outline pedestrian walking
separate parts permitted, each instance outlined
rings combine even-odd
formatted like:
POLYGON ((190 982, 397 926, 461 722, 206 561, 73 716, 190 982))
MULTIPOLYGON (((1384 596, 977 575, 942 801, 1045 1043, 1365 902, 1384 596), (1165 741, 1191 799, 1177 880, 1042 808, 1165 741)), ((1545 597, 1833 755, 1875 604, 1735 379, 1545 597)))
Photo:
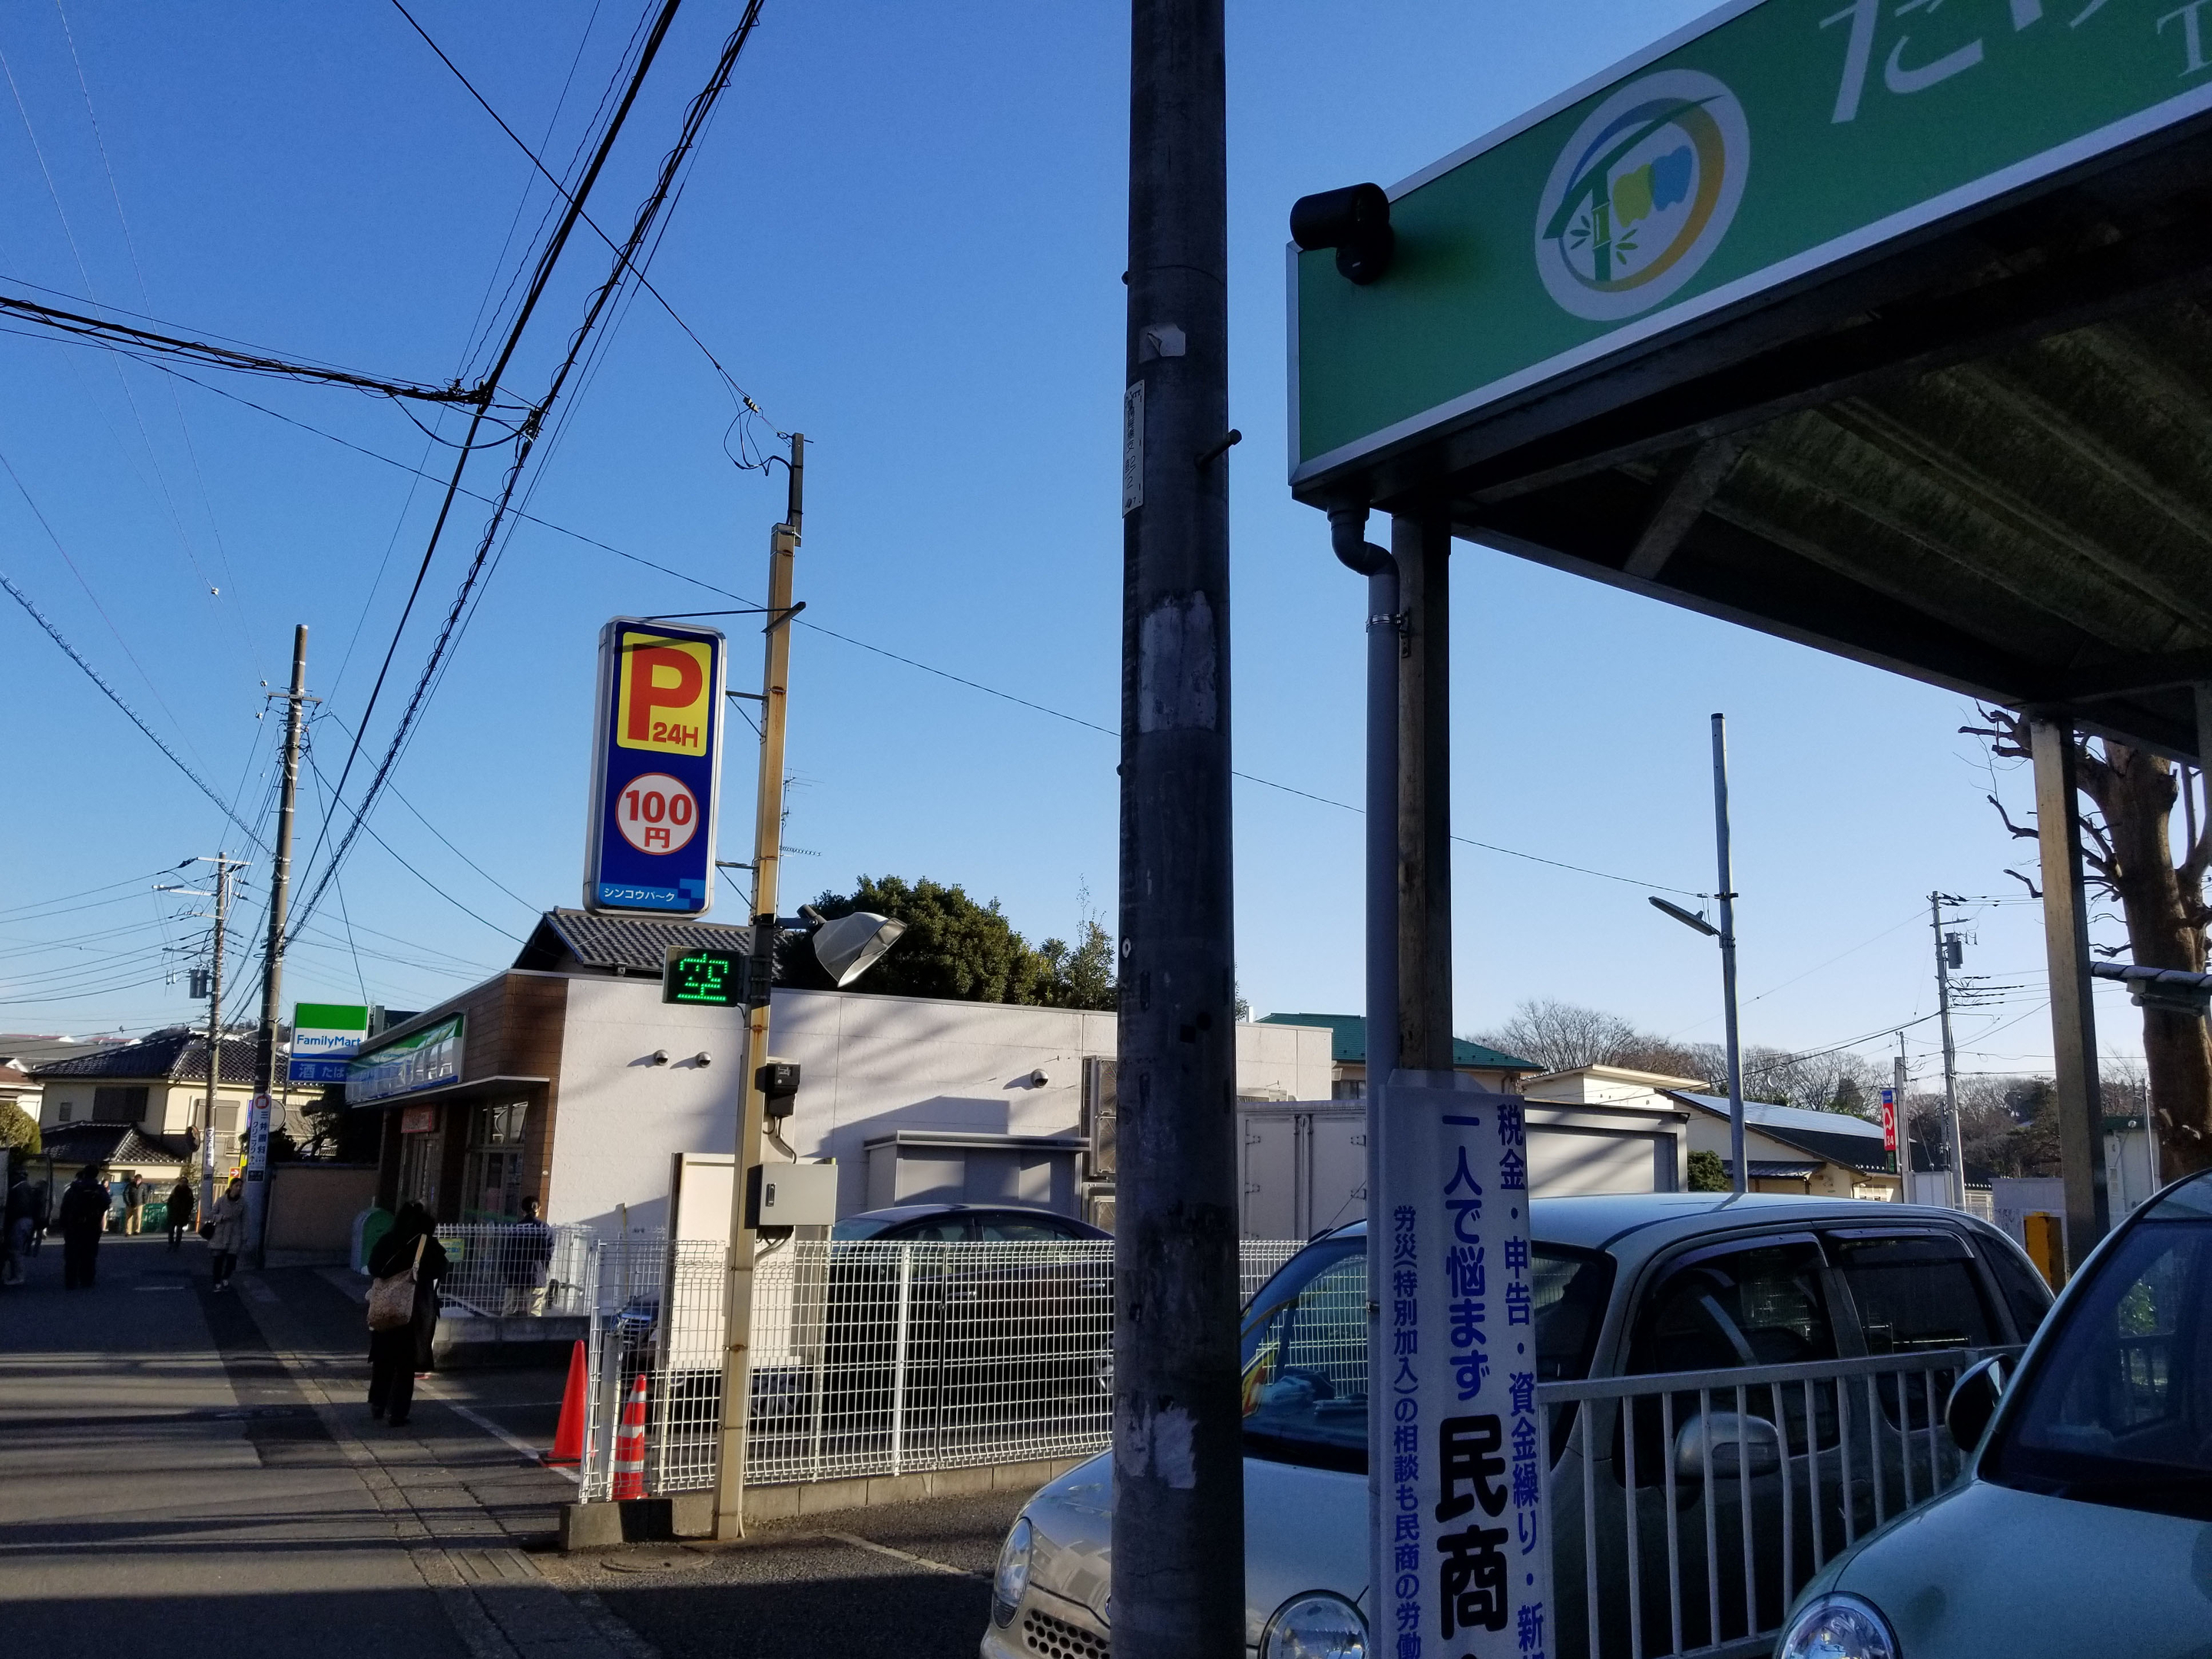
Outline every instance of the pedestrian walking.
POLYGON ((504 1269, 505 1284, 502 1312, 507 1316, 541 1316, 545 1312, 548 1271, 553 1247, 551 1230, 540 1218, 538 1201, 534 1197, 523 1200, 521 1218, 507 1240, 504 1269))
POLYGON ((50 1223, 52 1205, 52 1167, 50 1163, 48 1179, 33 1184, 33 1222, 27 1253, 33 1255, 40 1254, 50 1223))
POLYGON ((100 1243, 110 1208, 110 1195, 95 1164, 87 1164, 64 1191, 58 1207, 58 1221, 64 1240, 64 1289, 92 1288, 95 1283, 100 1243))
POLYGON ((169 1251, 180 1250, 182 1237, 191 1229, 193 1214, 196 1206, 194 1191, 189 1182, 180 1177, 168 1195, 166 1209, 169 1251))
POLYGON ((213 1206, 209 1241, 213 1255, 211 1291, 219 1292, 226 1290, 244 1244, 246 1219, 246 1210, 242 1178, 234 1176, 213 1206))
POLYGON ((0 1232, 0 1255, 4 1255, 4 1266, 0 1267, 0 1279, 9 1285, 21 1285, 26 1274, 25 1260, 30 1252, 35 1224, 36 1202, 34 1189, 26 1170, 19 1166, 13 1170, 4 1204, 4 1231, 0 1232))
POLYGON ((127 1236, 137 1236, 141 1233, 146 1199, 146 1184, 138 1172, 134 1170, 128 1174, 122 1184, 122 1194, 125 1209, 123 1232, 127 1236))
POLYGON ((438 1317, 437 1284, 448 1272, 448 1257, 434 1236, 434 1221, 421 1203, 410 1201, 401 1206, 392 1227, 369 1253, 368 1269, 374 1283, 369 1301, 372 1317, 397 1301, 404 1285, 392 1282, 404 1277, 410 1282, 406 1320, 380 1329, 372 1324, 369 1344, 371 1374, 368 1401, 373 1416, 398 1428, 409 1420, 417 1373, 426 1374, 433 1368, 432 1344, 438 1317))

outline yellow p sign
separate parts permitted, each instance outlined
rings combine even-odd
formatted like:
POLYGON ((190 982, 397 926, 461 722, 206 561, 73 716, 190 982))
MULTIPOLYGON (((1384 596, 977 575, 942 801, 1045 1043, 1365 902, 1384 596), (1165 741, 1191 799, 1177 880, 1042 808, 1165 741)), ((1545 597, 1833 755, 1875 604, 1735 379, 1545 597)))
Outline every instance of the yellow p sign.
POLYGON ((623 634, 618 704, 614 733, 617 747, 696 756, 705 754, 710 724, 712 648, 707 641, 671 639, 644 632, 626 631, 623 634))

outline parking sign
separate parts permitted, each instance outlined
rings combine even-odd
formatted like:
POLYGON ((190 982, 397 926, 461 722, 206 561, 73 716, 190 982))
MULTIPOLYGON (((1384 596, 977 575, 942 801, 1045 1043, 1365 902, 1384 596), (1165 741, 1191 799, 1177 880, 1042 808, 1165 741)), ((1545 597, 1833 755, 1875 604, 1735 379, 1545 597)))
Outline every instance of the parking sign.
POLYGON ((584 906, 596 913, 704 915, 712 907, 726 641, 720 631, 619 617, 605 625, 600 636, 593 781, 589 805, 584 906))

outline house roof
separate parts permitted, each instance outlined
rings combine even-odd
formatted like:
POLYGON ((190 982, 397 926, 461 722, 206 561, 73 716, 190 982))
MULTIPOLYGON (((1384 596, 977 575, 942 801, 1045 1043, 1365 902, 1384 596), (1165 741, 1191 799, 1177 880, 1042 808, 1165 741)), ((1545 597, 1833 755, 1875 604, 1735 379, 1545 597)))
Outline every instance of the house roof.
MULTIPOLYGON (((1365 1063, 1364 1018, 1363 1015, 1318 1013, 1273 1013, 1257 1023, 1325 1027, 1333 1032, 1332 1059, 1340 1063, 1365 1063)), ((1475 1067, 1532 1073, 1541 1072, 1541 1066, 1471 1041, 1454 1038, 1454 1066, 1475 1067)))
MULTIPOLYGON (((1825 1160, 1813 1159, 1799 1161, 1765 1160, 1747 1159, 1747 1176, 1753 1179, 1806 1179, 1822 1168, 1825 1160)), ((1723 1158, 1723 1169, 1733 1176, 1733 1160, 1723 1158)))
MULTIPOLYGON (((185 1028, 173 1028, 138 1041, 33 1066, 30 1076, 40 1081, 82 1078, 171 1081, 205 1081, 207 1072, 205 1036, 185 1028)), ((227 1085, 251 1085, 254 1079, 254 1037, 227 1035, 222 1038, 219 1082, 227 1085)))
POLYGON ((42 1156, 51 1155, 57 1163, 88 1163, 140 1164, 185 1163, 191 1157, 195 1145, 191 1136, 150 1133, 126 1124, 79 1123, 55 1127, 43 1134, 42 1156))
POLYGON ((691 920, 662 920, 599 915, 578 909, 556 908, 544 912, 513 963, 517 969, 661 975, 669 946, 708 949, 749 955, 752 948, 752 928, 691 920))
MULTIPOLYGON (((1813 1153, 1820 1158, 1864 1172, 1887 1172, 1893 1154, 1885 1148, 1881 1125, 1850 1115, 1747 1101, 1744 1103, 1745 1121, 1772 1139, 1813 1153)), ((1724 1119, 1729 1115, 1729 1103, 1725 1097, 1668 1089, 1668 1096, 1724 1119)))

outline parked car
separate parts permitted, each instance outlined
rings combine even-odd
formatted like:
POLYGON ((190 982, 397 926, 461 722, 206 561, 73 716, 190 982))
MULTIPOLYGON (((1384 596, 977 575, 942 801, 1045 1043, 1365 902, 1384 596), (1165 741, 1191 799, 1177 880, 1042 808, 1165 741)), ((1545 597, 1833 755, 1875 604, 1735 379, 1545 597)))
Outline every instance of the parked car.
POLYGON ((1947 1412, 1954 1439, 1973 1450, 1966 1480, 1841 1555, 1808 1585, 1777 1651, 1784 1659, 1953 1659, 2094 1654, 2166 1659, 2205 1654, 2212 1631, 2212 1171, 2170 1186, 2115 1229, 2075 1278, 2008 1379, 2001 1362, 1976 1367, 1954 1387, 1947 1412))
MULTIPOLYGON (((1670 1194, 1536 1200, 1531 1211, 1539 1383, 1620 1376, 1712 1373, 1888 1355, 1925 1366, 1922 1355, 2021 1343, 2050 1306, 2049 1291, 2022 1251, 1994 1228, 1950 1210, 1798 1198, 1670 1194)), ((1669 1613, 1683 1617, 1681 1650, 1746 1636, 1745 1556, 1756 1554, 1758 1629, 1774 1629, 1788 1607, 1777 1518, 1790 1514, 1798 1583, 1815 1570, 1808 1475, 1824 1472, 1820 1513, 1834 1545, 1879 1516, 1883 1461, 1867 1449, 1940 1434, 1915 1391, 1869 1379, 1866 1398, 1885 1426, 1843 1431, 1856 1407, 1805 1406, 1816 1390, 1788 1390, 1768 1419, 1717 1409, 1708 1434, 1693 1391, 1674 1407, 1674 1447, 1644 1443, 1661 1412, 1639 1413, 1626 1436, 1617 1408, 1604 1411, 1587 1474, 1598 1503, 1637 1514, 1645 1654, 1669 1651, 1669 1613), (1709 1514, 1699 1471, 1680 1449, 1724 1449, 1704 1468, 1728 1472, 1709 1514), (1695 1607, 1666 1602, 1678 1574, 1695 1578, 1695 1607), (1721 1616, 1716 1630, 1705 1592, 1709 1547, 1721 1616), (1760 1431, 1772 1456, 1762 1464, 1751 1443, 1760 1431)), ((1359 1222, 1312 1242, 1254 1298, 1244 1316, 1246 1643, 1262 1658, 1370 1652, 1364 1622, 1367 1583, 1365 1227, 1359 1222)), ((1098 1652, 1109 1636, 1111 1455, 1097 1457, 1040 1490, 1012 1526, 1000 1559, 983 1659, 1098 1652)), ((1551 1415, 1555 1653, 1588 1651, 1580 1449, 1570 1405, 1551 1415)), ((1618 1522, 1596 1529, 1607 1650, 1628 1651, 1628 1544, 1618 1522)))
POLYGON ((960 1243, 1032 1243, 1073 1239, 1110 1239, 1111 1234, 1091 1224, 1040 1207, 1007 1204, 994 1205, 941 1202, 886 1207, 858 1213, 836 1223, 831 1230, 832 1240, 881 1243, 911 1242, 960 1243))

